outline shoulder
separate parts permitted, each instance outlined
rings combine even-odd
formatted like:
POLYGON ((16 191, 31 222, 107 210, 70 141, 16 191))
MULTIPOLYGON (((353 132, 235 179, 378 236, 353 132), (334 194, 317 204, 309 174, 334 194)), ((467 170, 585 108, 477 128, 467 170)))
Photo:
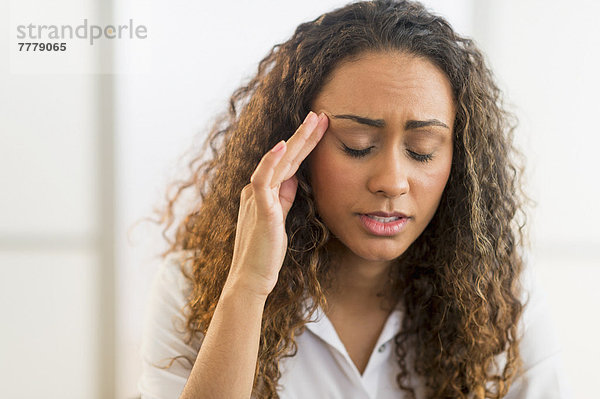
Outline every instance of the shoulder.
POLYGON ((179 251, 169 254, 161 261, 152 281, 149 293, 146 310, 146 318, 153 318, 165 322, 168 316, 170 321, 175 315, 179 318, 183 317, 188 295, 190 294, 192 287, 190 281, 185 277, 184 273, 189 274, 191 271, 191 258, 189 252, 179 251))
POLYGON ((188 294, 191 289, 190 281, 185 277, 184 273, 189 274, 192 270, 193 253, 190 251, 177 251, 169 254, 161 261, 152 285, 151 290, 157 290, 162 291, 166 290, 173 294, 188 294))
POLYGON ((522 317, 519 323, 520 353, 522 361, 522 368, 510 389, 507 398, 570 398, 570 392, 565 379, 562 361, 562 350, 551 311, 548 303, 546 291, 539 281, 535 267, 527 262, 521 277, 521 291, 524 308, 522 317))
POLYGON ((169 254, 162 260, 155 275, 150 290, 146 310, 146 328, 151 328, 159 324, 164 328, 174 328, 183 333, 184 327, 182 324, 186 317, 186 309, 189 295, 192 289, 192 285, 190 280, 185 276, 191 274, 192 270, 193 254, 189 251, 178 251, 169 254), (155 324, 147 324, 154 319, 155 324))
POLYGON ((551 310, 548 303, 546 291, 539 281, 535 268, 531 265, 527 265, 524 270, 521 277, 522 295, 522 301, 524 305, 523 315, 520 322, 521 346, 521 352, 523 359, 525 368, 532 367, 537 363, 545 358, 558 354, 561 350, 553 319, 551 310))
POLYGON ((162 260, 155 274, 150 290, 146 305, 141 349, 142 373, 138 382, 138 388, 143 398, 163 398, 178 397, 184 387, 198 352, 203 337, 196 335, 192 341, 188 343, 186 329, 187 320, 186 313, 187 299, 192 286, 183 273, 191 271, 191 256, 189 252, 178 251, 170 254, 162 260))

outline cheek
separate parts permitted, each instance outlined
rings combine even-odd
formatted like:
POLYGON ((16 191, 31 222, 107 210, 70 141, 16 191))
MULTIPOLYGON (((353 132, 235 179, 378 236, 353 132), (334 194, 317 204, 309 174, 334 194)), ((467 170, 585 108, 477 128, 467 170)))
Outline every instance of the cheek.
POLYGON ((429 207, 437 207, 449 177, 451 165, 451 161, 448 164, 430 171, 421 175, 417 178, 415 190, 415 195, 418 199, 418 202, 429 207))
POLYGON ((359 182, 358 170, 352 166, 348 160, 344 159, 343 154, 336 154, 334 149, 323 146, 315 148, 311 156, 310 162, 311 180, 313 192, 318 207, 323 211, 336 209, 340 209, 340 205, 352 198, 353 193, 359 182))

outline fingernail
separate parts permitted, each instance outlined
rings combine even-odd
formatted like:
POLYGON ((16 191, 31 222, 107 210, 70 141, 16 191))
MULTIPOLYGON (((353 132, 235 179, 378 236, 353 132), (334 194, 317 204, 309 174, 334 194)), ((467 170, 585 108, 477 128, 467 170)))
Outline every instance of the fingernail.
POLYGON ((305 119, 305 123, 311 122, 315 119, 316 115, 313 111, 310 111, 305 119))
POLYGON ((282 140, 270 151, 274 153, 275 153, 279 151, 284 148, 285 142, 282 140))

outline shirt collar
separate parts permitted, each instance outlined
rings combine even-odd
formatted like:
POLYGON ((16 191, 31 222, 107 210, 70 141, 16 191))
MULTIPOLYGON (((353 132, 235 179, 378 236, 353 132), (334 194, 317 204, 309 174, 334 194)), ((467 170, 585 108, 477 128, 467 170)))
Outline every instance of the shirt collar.
MULTIPOLYGON (((345 352, 345 348, 338 335, 333 325, 319 305, 311 318, 305 325, 312 333, 331 346, 337 349, 341 352, 345 352)), ((401 307, 399 302, 388 317, 379 337, 375 348, 378 348, 394 338, 395 335, 400 331, 402 315, 401 307)), ((308 310, 314 302, 310 296, 305 301, 305 315, 308 316, 308 310)))

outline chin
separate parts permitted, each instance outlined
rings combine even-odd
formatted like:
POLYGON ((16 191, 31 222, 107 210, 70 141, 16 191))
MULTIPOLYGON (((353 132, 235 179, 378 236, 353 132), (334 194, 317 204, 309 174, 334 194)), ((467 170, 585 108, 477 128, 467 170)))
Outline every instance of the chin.
POLYGON ((392 255, 383 255, 377 256, 379 255, 365 256, 361 256, 365 261, 378 262, 389 262, 393 261, 402 255, 402 253, 396 253, 392 255))
POLYGON ((402 255, 406 251, 401 249, 395 249, 387 248, 379 250, 372 248, 360 248, 356 250, 352 250, 355 256, 359 257, 367 261, 377 262, 392 261, 396 259, 402 255))

